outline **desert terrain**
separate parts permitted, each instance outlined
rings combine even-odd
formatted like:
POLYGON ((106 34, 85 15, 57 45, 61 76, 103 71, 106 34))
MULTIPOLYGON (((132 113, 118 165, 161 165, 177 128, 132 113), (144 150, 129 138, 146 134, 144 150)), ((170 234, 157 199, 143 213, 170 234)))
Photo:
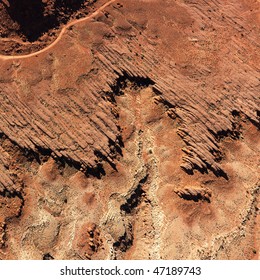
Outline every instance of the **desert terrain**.
POLYGON ((260 2, 256 0, 118 0, 29 0, 1 0, 0 6, 0 259, 26 260, 30 259, 57 260, 67 259, 108 260, 153 259, 239 259, 243 260, 260 259, 260 197, 260 124, 260 55, 260 2))

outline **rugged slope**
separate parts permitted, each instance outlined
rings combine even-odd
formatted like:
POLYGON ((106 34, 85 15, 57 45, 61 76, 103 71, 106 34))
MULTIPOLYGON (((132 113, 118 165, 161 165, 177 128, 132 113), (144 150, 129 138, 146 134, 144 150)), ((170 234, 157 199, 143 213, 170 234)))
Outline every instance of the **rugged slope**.
POLYGON ((2 39, 0 82, 0 123, 1 139, 0 170, 2 242, 0 257, 21 259, 32 258, 122 258, 183 259, 188 258, 243 259, 258 258, 259 254, 259 96, 259 1, 253 1, 139 1, 100 1, 95 2, 97 12, 89 15, 83 20, 71 21, 68 28, 60 27, 53 42, 38 52, 31 53, 33 43, 26 42, 17 54, 12 47, 9 56, 5 54, 6 38, 2 39))

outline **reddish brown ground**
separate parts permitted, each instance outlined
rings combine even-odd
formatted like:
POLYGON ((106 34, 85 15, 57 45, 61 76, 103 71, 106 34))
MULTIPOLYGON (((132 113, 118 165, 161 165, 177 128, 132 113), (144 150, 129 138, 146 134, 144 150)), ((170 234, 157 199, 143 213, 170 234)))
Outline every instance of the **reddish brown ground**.
POLYGON ((260 147, 259 126, 259 18, 259 0, 194 1, 128 0, 112 1, 83 1, 78 9, 65 9, 70 3, 54 6, 54 1, 44 1, 44 16, 56 15, 58 23, 43 33, 40 29, 42 22, 36 21, 33 27, 39 37, 29 38, 23 27, 24 21, 19 23, 6 7, 17 2, 6 0, 0 3, 0 15, 3 20, 0 31, 0 259, 254 259, 260 259, 259 186, 260 147))

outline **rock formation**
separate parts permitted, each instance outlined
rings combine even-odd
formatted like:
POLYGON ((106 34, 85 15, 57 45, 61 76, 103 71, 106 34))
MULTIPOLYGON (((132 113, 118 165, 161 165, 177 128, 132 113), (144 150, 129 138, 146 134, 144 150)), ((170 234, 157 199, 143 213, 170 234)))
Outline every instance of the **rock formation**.
POLYGON ((257 0, 197 1, 125 0, 76 1, 38 1, 21 11, 20 7, 25 1, 2 0, 0 4, 0 14, 3 19, 0 30, 0 259, 242 259, 259 258, 260 239, 259 200, 259 159, 260 150, 259 123, 259 12, 260 6, 257 0))

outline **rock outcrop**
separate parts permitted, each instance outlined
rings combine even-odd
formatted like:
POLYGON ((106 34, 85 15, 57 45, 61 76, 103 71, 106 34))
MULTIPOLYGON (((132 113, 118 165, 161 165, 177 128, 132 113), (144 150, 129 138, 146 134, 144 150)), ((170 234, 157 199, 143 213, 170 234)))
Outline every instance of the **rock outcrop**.
MULTIPOLYGON (((73 9, 65 9, 65 0, 56 13, 65 15, 52 38, 40 39, 20 41, 26 36, 17 29, 3 34, 0 40, 0 180, 1 215, 0 226, 1 258, 52 258, 56 259, 75 258, 132 258, 177 259, 192 258, 241 259, 258 258, 259 246, 259 148, 259 35, 259 1, 158 1, 89 1, 86 9, 80 4, 81 19, 77 20, 73 9), (18 40, 18 48, 9 43, 13 40, 18 40), (86 225, 92 225, 91 234, 86 225)), ((3 0, 1 13, 8 2, 3 0)))

